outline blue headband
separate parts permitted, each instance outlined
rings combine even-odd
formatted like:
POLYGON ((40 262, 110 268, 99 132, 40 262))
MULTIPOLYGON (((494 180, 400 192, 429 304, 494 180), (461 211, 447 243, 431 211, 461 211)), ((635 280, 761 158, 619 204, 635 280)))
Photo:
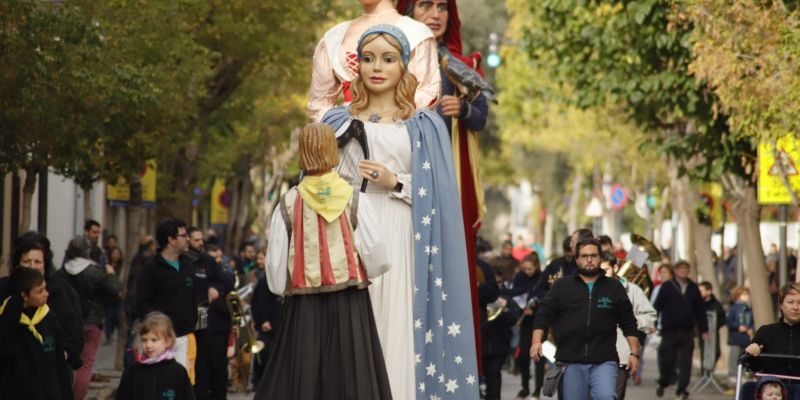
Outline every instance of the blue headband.
POLYGON ((407 67, 410 60, 411 49, 406 35, 397 26, 386 24, 380 24, 367 29, 358 41, 357 52, 358 60, 360 61, 362 57, 362 44, 366 37, 373 34, 387 34, 395 38, 401 46, 401 56, 404 66, 407 67))

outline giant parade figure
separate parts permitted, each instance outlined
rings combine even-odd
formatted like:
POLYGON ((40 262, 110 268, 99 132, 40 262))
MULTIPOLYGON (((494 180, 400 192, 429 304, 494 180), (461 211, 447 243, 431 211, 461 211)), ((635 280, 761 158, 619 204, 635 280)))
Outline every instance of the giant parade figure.
MULTIPOLYGON (((482 77, 483 73, 480 67, 481 56, 476 52, 464 57, 461 36, 461 25, 456 0, 399 0, 396 7, 399 12, 425 24, 431 29, 437 42, 441 69, 441 96, 437 111, 445 121, 447 127, 451 132, 451 140, 456 173, 460 189, 469 273, 472 291, 472 301, 475 336, 480 337, 477 285, 477 258, 475 242, 485 211, 484 193, 479 170, 480 155, 478 139, 478 132, 484 128, 488 113, 488 101, 495 101, 494 95, 482 77)), ((480 360, 480 341, 476 340, 476 351, 480 360)))
POLYGON ((386 249, 379 227, 380 223, 373 211, 370 200, 338 175, 334 169, 339 163, 337 145, 333 129, 328 125, 314 122, 301 131, 299 142, 300 166, 305 175, 298 186, 282 196, 271 219, 266 267, 267 281, 271 292, 285 296, 282 320, 263 376, 258 385, 255 399, 271 399, 392 400, 390 386, 367 288, 370 279, 384 273, 389 266, 386 249))
POLYGON ((472 315, 469 307, 470 293, 461 209, 450 141, 444 121, 433 111, 415 106, 417 80, 411 70, 412 46, 403 31, 396 26, 385 24, 367 29, 358 41, 356 51, 360 75, 352 81, 353 100, 349 107, 337 107, 327 112, 322 121, 336 129, 340 146, 345 142, 358 142, 357 146, 341 146, 338 173, 355 187, 359 187, 370 200, 381 224, 381 236, 386 242, 391 267, 387 273, 373 280, 369 289, 394 399, 434 398, 468 400, 478 398, 478 378, 472 315))
POLYGON ((440 78, 438 65, 437 46, 433 35, 428 27, 408 17, 400 15, 393 7, 391 0, 359 0, 363 8, 363 14, 353 20, 341 22, 327 31, 319 42, 314 53, 311 85, 307 108, 312 120, 319 121, 324 113, 336 105, 339 97, 343 97, 344 103, 349 104, 352 99, 351 83, 358 75, 358 62, 356 54, 357 39, 370 27, 379 24, 392 24, 401 29, 408 39, 412 52, 408 67, 409 71, 416 76, 418 85, 416 89, 415 102, 418 108, 428 107, 436 104, 439 94, 440 78))

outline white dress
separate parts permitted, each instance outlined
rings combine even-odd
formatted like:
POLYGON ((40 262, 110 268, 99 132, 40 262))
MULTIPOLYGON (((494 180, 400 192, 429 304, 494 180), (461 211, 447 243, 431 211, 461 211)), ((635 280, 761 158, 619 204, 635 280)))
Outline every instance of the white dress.
MULTIPOLYGON (((386 244, 390 268, 388 272, 373 280, 369 288, 376 323, 384 355, 392 393, 394 399, 415 399, 415 364, 413 326, 414 267, 413 257, 411 190, 411 146, 406 126, 393 123, 376 123, 364 122, 370 153, 370 159, 380 163, 396 174, 404 186, 401 193, 369 185, 365 194, 369 199, 379 224, 379 231, 386 244)), ((346 180, 360 184, 361 178, 345 177, 346 180)))

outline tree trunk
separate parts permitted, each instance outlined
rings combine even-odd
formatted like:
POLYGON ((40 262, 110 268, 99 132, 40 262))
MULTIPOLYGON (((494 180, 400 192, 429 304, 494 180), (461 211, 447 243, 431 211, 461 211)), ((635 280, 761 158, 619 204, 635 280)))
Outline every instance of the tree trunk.
POLYGON ((234 169, 235 178, 231 186, 232 188, 231 208, 229 212, 228 223, 228 229, 226 233, 226 243, 229 254, 235 254, 238 245, 244 241, 249 227, 250 202, 253 190, 253 184, 250 173, 252 158, 249 154, 243 154, 239 158, 234 169))
POLYGON ((578 222, 580 211, 579 209, 581 189, 583 185, 584 175, 581 171, 575 171, 575 175, 573 179, 571 193, 569 200, 568 214, 567 218, 568 234, 570 234, 578 229, 578 222))
POLYGON ((93 219, 92 214, 92 183, 87 184, 80 184, 83 192, 83 200, 84 220, 93 219))
MULTIPOLYGON (((723 183, 732 200, 733 210, 741 236, 742 242, 738 244, 740 249, 739 256, 743 256, 750 285, 752 306, 756 328, 775 322, 775 315, 769 290, 768 273, 763 252, 759 223, 760 219, 760 207, 757 202, 755 187, 738 176, 727 174, 723 176, 723 183)), ((742 282, 736 283, 741 286, 742 282)))
POLYGON ((664 220, 664 216, 670 203, 670 187, 665 187, 662 191, 659 207, 654 211, 653 216, 652 236, 653 242, 657 247, 662 248, 662 237, 661 232, 664 220))
POLYGON ((23 186, 20 223, 18 232, 21 234, 30 230, 32 215, 32 206, 33 196, 36 189, 37 177, 37 168, 33 167, 27 167, 25 170, 25 180, 23 186))
POLYGON ((129 179, 130 193, 130 200, 127 209, 126 235, 125 254, 127 255, 120 276, 121 297, 124 305, 120 307, 119 314, 118 338, 117 343, 115 363, 114 369, 118 370, 122 370, 124 361, 125 351, 125 340, 129 328, 127 323, 128 317, 125 311, 124 300, 127 294, 127 285, 130 275, 130 270, 131 262, 138 249, 141 231, 142 213, 141 202, 142 204, 142 187, 139 173, 133 173, 129 179))

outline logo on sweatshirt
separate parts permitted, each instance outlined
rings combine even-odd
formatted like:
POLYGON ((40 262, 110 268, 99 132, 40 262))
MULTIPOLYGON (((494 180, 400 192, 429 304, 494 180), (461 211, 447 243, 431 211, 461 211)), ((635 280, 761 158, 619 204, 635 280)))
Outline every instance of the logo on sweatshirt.
POLYGON ((608 297, 602 297, 598 299, 598 301, 597 308, 610 309, 612 308, 612 300, 608 297))
POLYGON ((172 389, 166 389, 162 394, 163 399, 170 400, 174 400, 176 396, 176 392, 172 389))
POLYGON ((185 286, 188 287, 192 287, 194 286, 194 282, 192 278, 190 277, 186 277, 185 282, 185 286))
POLYGON ((43 352, 50 352, 55 351, 55 338, 52 336, 44 336, 42 342, 42 346, 43 352))

